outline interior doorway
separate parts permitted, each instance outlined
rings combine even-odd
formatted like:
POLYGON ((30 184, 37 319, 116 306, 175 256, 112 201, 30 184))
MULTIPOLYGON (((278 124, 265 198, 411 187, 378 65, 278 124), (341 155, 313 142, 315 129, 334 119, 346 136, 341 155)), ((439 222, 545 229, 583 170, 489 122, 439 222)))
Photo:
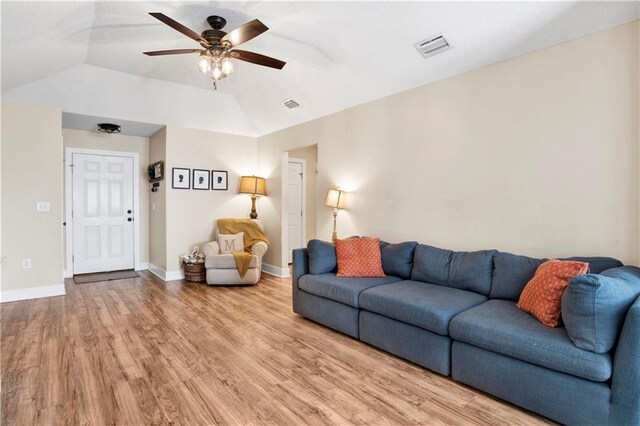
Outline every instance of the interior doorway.
POLYGON ((297 248, 306 247, 308 241, 316 237, 316 183, 318 155, 317 144, 307 147, 291 150, 285 154, 289 155, 283 165, 283 177, 285 181, 283 185, 283 207, 284 213, 282 217, 283 240, 283 261, 291 263, 292 251, 297 248))

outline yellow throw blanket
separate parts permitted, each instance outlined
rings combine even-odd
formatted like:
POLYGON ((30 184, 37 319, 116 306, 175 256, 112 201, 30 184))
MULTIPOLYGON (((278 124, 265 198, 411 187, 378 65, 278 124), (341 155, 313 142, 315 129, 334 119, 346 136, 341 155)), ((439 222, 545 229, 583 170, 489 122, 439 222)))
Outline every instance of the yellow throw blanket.
POLYGON ((249 268, 252 256, 251 249, 256 242, 262 241, 268 244, 270 243, 268 238, 257 223, 249 219, 244 219, 229 218, 225 219, 219 219, 217 222, 218 234, 233 234, 244 233, 244 252, 235 252, 233 253, 237 269, 242 279, 249 268))

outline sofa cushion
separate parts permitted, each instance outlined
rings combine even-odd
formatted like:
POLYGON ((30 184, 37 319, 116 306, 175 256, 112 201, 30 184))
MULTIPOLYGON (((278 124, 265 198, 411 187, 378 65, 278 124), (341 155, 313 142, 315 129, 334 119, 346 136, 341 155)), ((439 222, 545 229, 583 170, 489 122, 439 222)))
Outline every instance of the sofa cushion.
POLYGON ((308 242, 307 246, 309 261, 309 272, 314 275, 335 272, 337 269, 337 262, 334 244, 324 241, 316 239, 313 239, 308 242))
POLYGON ((490 294, 493 268, 492 258, 498 252, 494 250, 487 250, 472 252, 455 252, 426 245, 418 244, 414 252, 414 266, 412 271, 411 280, 420 281, 474 292, 486 295, 490 294))
POLYGON ((533 277, 537 268, 547 259, 540 259, 503 252, 498 252, 493 258, 493 264, 494 266, 490 296, 490 299, 498 298, 499 299, 518 300, 524 288, 533 277))
POLYGON ((400 281, 400 279, 392 276, 359 278, 353 277, 338 277, 333 273, 327 273, 318 275, 305 275, 300 278, 299 283, 299 288, 306 292, 355 307, 359 307, 358 300, 360 293, 365 290, 373 287, 400 281))
POLYGON ((610 351, 614 346, 619 335, 628 310, 640 294, 640 269, 632 266, 625 266, 604 271, 600 275, 594 274, 583 275, 576 277, 569 283, 562 300, 562 315, 568 335, 577 347, 597 353, 605 353, 610 351))
POLYGON ((533 317, 517 308, 514 301, 492 299, 455 317, 450 323, 450 334, 453 339, 537 365, 593 381, 604 382, 612 376, 612 362, 609 354, 598 354, 578 348, 572 342, 563 327, 555 328, 546 327, 533 317))
POLYGON ((598 274, 608 269, 624 266, 622 262, 614 258, 607 257, 587 256, 573 256, 575 257, 562 258, 558 258, 558 260, 562 260, 584 262, 589 263, 589 269, 590 273, 594 274, 598 274))
POLYGON ((380 244, 381 249, 382 263, 383 269, 386 274, 396 276, 405 279, 410 279, 413 266, 414 249, 419 244, 413 241, 394 244, 382 241, 380 244))
POLYGON ((487 300, 485 296, 472 292, 437 285, 414 281, 401 281, 401 282, 380 286, 366 290, 360 296, 360 308, 375 313, 446 336, 449 332, 449 321, 456 315, 487 300))
MULTIPOLYGON (((209 256, 205 257, 205 269, 237 269, 236 263, 233 254, 219 254, 221 255, 209 256)), ((258 262, 257 258, 254 254, 250 261, 249 268, 257 268, 258 262)))

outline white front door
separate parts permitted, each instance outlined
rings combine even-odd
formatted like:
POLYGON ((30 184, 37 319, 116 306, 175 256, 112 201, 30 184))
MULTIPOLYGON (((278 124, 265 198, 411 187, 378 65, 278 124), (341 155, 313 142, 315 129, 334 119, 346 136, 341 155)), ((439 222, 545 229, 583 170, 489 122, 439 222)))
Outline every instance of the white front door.
POLYGON ((305 242, 303 240, 303 228, 304 224, 303 219, 304 215, 303 194, 303 164, 300 162, 290 161, 288 167, 288 243, 289 261, 291 264, 292 258, 292 250, 303 247, 305 242))
POLYGON ((73 264, 74 274, 130 269, 134 269, 133 182, 133 159, 128 157, 82 154, 73 153, 72 162, 72 176, 73 200, 72 204, 73 236, 73 264))

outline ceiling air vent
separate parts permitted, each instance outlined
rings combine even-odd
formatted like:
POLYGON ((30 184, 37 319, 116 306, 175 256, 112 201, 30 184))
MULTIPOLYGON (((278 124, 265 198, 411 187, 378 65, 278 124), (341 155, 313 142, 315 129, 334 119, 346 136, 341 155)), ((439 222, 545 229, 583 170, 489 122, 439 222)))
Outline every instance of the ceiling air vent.
POLYGON ((418 42, 414 44, 415 48, 419 51, 424 58, 440 53, 450 48, 450 45, 443 35, 438 35, 418 42))
POLYGON ((292 99, 289 99, 285 101, 284 100, 283 105, 289 109, 293 109, 299 106, 299 103, 292 99))

